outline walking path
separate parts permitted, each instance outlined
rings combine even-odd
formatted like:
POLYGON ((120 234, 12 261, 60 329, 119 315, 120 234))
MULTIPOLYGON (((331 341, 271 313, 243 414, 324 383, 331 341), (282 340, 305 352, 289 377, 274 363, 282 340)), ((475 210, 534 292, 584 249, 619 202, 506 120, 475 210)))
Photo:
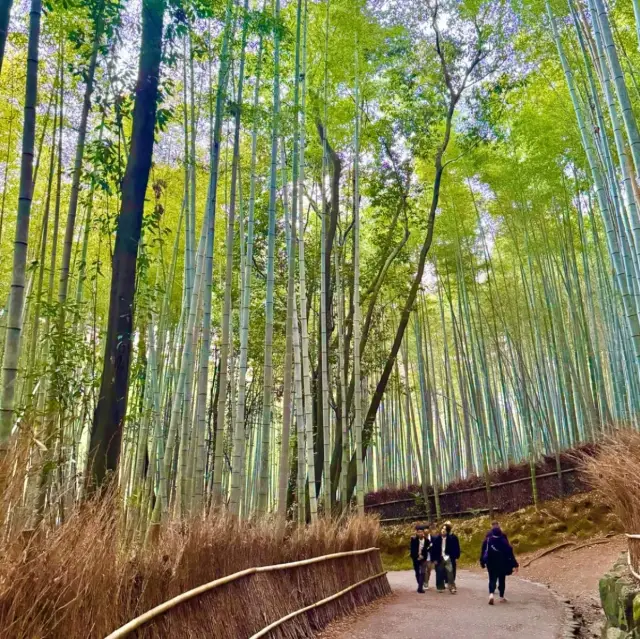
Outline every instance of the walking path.
POLYGON ((502 604, 496 599, 496 605, 489 607, 486 575, 460 570, 457 577, 458 593, 452 596, 449 592, 438 594, 432 586, 425 594, 418 594, 413 571, 392 572, 387 575, 394 594, 356 617, 345 620, 331 627, 320 636, 326 639, 371 639, 375 638, 406 639, 556 639, 562 635, 565 611, 556 598, 546 587, 514 577, 507 578, 507 603, 502 604))

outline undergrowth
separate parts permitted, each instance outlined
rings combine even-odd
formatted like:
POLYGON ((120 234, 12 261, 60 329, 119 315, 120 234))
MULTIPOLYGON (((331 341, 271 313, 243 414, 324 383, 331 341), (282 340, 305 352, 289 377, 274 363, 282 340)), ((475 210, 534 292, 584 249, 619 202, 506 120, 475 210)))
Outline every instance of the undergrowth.
POLYGON ((618 518, 627 533, 640 533, 640 432, 626 427, 617 431, 601 443, 597 455, 591 458, 585 457, 582 462, 582 469, 588 480, 601 500, 608 505, 618 518))
MULTIPOLYGON (((594 493, 584 493, 566 498, 545 502, 536 509, 532 506, 498 518, 517 554, 530 552, 552 546, 565 540, 590 538, 602 534, 621 531, 620 524, 607 502, 594 493)), ((414 533, 416 522, 393 526, 386 526, 381 529, 378 543, 382 552, 383 562, 387 570, 403 570, 413 568, 408 552, 410 536, 414 533)), ((451 520, 454 530, 460 539, 461 549, 460 565, 467 566, 478 562, 482 543, 491 523, 489 516, 451 520)))
MULTIPOLYGON (((0 638, 20 639, 63 637, 67 639, 102 638, 131 619, 162 602, 196 586, 249 567, 283 563, 340 551, 372 547, 377 543, 378 525, 374 518, 354 517, 339 524, 322 521, 308 527, 289 526, 282 534, 270 519, 240 523, 223 514, 166 525, 152 545, 124 546, 119 500, 113 496, 87 502, 69 514, 64 523, 55 527, 44 522, 29 538, 18 533, 4 544, 0 552, 0 638)), ((251 614, 242 612, 248 602, 236 597, 239 609, 235 610, 230 587, 220 614, 209 614, 219 626, 198 629, 188 636, 200 637, 204 631, 210 637, 244 636, 246 628, 241 624, 259 623, 282 610, 274 604, 270 609, 267 593, 255 593, 262 603, 251 614)), ((309 597, 337 586, 324 578, 324 584, 307 583, 309 597)), ((346 567, 353 572, 363 569, 361 564, 346 567)), ((222 606, 222 599, 210 604, 222 606)), ((323 570, 317 570, 321 582, 323 570)))

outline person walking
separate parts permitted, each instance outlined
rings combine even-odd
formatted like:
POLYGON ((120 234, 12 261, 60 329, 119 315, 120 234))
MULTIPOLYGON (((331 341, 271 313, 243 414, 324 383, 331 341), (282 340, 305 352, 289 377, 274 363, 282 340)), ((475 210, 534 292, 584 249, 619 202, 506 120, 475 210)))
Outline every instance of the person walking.
POLYGON ((443 586, 446 583, 451 594, 456 594, 457 590, 456 588, 454 568, 454 554, 456 559, 459 557, 459 542, 456 547, 456 542, 449 533, 451 528, 444 525, 441 530, 442 560, 439 567, 441 574, 441 582, 443 586))
POLYGON ((491 530, 483 542, 480 558, 481 567, 488 569, 489 585, 489 605, 494 605, 494 596, 497 585, 501 603, 505 603, 506 577, 518 571, 519 566, 512 547, 497 522, 494 522, 491 530))
POLYGON ((427 541, 425 538, 424 526, 417 525, 415 529, 416 533, 411 537, 410 544, 410 555, 412 559, 418 587, 417 592, 421 594, 425 592, 424 587, 425 572, 427 561, 427 541))
POLYGON ((444 573, 442 569, 443 559, 443 540, 441 535, 437 534, 437 529, 435 524, 431 524, 428 537, 429 545, 429 552, 426 570, 426 578, 427 590, 431 572, 435 572, 436 588, 437 592, 441 593, 445 591, 445 580, 444 573))
POLYGON ((461 553, 459 540, 457 536, 452 530, 452 523, 448 520, 444 525, 446 532, 446 554, 450 557, 452 566, 453 578, 454 583, 455 583, 457 572, 457 563, 461 553))

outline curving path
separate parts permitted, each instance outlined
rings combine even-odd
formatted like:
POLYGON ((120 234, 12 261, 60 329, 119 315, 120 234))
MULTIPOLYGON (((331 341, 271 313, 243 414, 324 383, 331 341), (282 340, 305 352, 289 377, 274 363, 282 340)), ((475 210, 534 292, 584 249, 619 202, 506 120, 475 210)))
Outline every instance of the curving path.
POLYGON ((508 578, 506 595, 508 602, 501 605, 497 599, 495 606, 488 606, 487 575, 460 570, 457 578, 458 594, 452 595, 448 592, 439 595, 432 586, 425 594, 417 594, 413 571, 389 572, 388 577, 394 593, 390 598, 381 601, 369 611, 333 627, 323 636, 332 639, 370 639, 375 638, 406 639, 556 639, 562 636, 566 610, 546 587, 514 577, 508 578))

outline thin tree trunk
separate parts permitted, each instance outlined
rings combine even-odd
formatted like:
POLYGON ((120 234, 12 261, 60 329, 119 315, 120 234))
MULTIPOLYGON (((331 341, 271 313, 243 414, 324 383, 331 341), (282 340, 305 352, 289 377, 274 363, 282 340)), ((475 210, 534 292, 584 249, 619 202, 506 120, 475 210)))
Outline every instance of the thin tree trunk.
MULTIPOLYGON (((267 241, 267 281, 265 321, 264 371, 263 376, 263 403, 261 449, 259 480, 258 514, 267 514, 268 508, 269 466, 270 440, 272 425, 273 379, 272 355, 273 317, 275 278, 276 189, 277 177, 278 133, 280 109, 280 84, 279 80, 280 62, 280 35, 278 29, 274 29, 274 72, 271 153, 270 173, 269 210, 267 241)), ((275 19, 277 24, 280 16, 280 0, 276 0, 275 19)))
POLYGON ((298 194, 298 249, 300 337, 302 363, 302 385, 304 400, 304 413, 307 477, 309 489, 309 502, 310 518, 313 523, 317 517, 317 495, 315 487, 315 457, 313 433, 313 399, 311 391, 311 366, 309 354, 308 306, 306 280, 305 245, 304 234, 305 230, 304 201, 305 152, 306 140, 306 72, 307 56, 306 52, 307 42, 307 4, 305 0, 305 17, 302 50, 302 95, 300 119, 300 158, 298 194))
POLYGON ((104 484, 108 474, 116 470, 119 456, 127 404, 128 383, 132 341, 136 267, 145 197, 152 160, 162 46, 163 24, 165 5, 163 0, 142 0, 142 37, 129 157, 122 185, 122 201, 118 221, 113 262, 108 325, 105 343, 105 355, 98 403, 95 411, 89 450, 91 467, 89 482, 98 486, 104 484))
POLYGON ((245 272, 241 275, 244 279, 242 287, 242 295, 240 313, 240 343, 237 404, 235 411, 235 419, 233 423, 233 438, 232 461, 229 501, 229 510, 232 515, 239 517, 243 489, 242 478, 242 472, 245 462, 245 407, 246 403, 249 324, 249 313, 254 241, 257 147, 258 139, 258 118, 255 114, 259 104, 259 95, 261 80, 261 69, 263 50, 263 38, 261 34, 259 43, 253 105, 254 109, 254 119, 252 133, 252 142, 250 176, 250 190, 247 226, 246 254, 244 262, 245 272))
POLYGON ((35 136, 38 77, 38 59, 42 0, 32 0, 30 14, 22 148, 19 196, 14 247, 11 287, 6 328, 6 338, 2 369, 2 394, 0 398, 0 454, 6 453, 13 426, 14 414, 14 401, 16 389, 22 327, 22 320, 25 297, 25 276, 30 219, 33 191, 33 163, 35 136))
POLYGON ((213 498, 216 506, 221 505, 222 495, 223 445, 226 408, 229 346, 230 338, 231 295, 233 271, 233 252, 236 194, 237 189, 242 187, 238 179, 240 152, 240 136, 244 78, 245 54, 249 15, 248 0, 245 0, 238 84, 237 103, 235 115, 235 121, 230 200, 229 212, 227 226, 226 247, 227 251, 226 260, 225 287, 220 356, 220 367, 219 388, 217 402, 216 435, 213 488, 214 492, 213 498))
MULTIPOLYGON (((289 472, 289 456, 292 409, 292 377, 296 384, 296 402, 297 438, 304 431, 303 414, 299 413, 302 408, 301 364, 300 360, 298 326, 295 327, 296 344, 294 344, 295 276, 295 256, 298 197, 299 127, 300 59, 301 12, 302 0, 298 0, 296 16, 296 37, 294 75, 293 171, 292 176, 292 196, 291 219, 289 223, 287 202, 288 184, 286 177, 286 169, 284 147, 282 148, 283 168, 283 185, 285 217, 285 227, 287 231, 287 248, 288 266, 287 289, 286 340, 284 368, 283 411, 283 423, 280 450, 280 458, 278 484, 278 520, 281 527, 286 520, 286 512, 289 472), (294 364, 294 375, 292 376, 292 360, 294 364), (293 351, 294 347, 296 349, 295 358, 293 351)), ((298 481, 298 504, 299 510, 304 503, 300 490, 302 482, 298 481)), ((298 439, 298 457, 304 450, 303 442, 298 439)), ((299 457, 297 468, 301 469, 301 461, 299 457)), ((303 476, 299 472, 299 480, 303 476)))
POLYGON ((13 0, 0 0, 0 74, 2 70, 3 61, 8 34, 11 8, 12 8, 13 0))
MULTIPOLYGON (((356 486, 357 508, 360 515, 364 515, 364 498, 363 447, 362 401, 361 368, 361 357, 360 348, 361 344, 360 291, 360 230, 359 189, 359 158, 360 134, 358 58, 358 40, 356 35, 355 62, 355 139, 354 194, 354 282, 353 303, 354 307, 353 328, 354 387, 354 421, 356 468, 356 486)), ((347 488, 347 498, 350 493, 347 488)))
POLYGON ((60 272, 58 300, 60 306, 59 313, 61 326, 64 320, 64 306, 67 296, 70 264, 78 202, 88 120, 91 106, 91 97, 94 85, 94 80, 98 54, 103 31, 102 6, 95 20, 93 48, 87 71, 85 90, 77 141, 69 204, 68 208, 61 267, 60 272))
MULTIPOLYGON (((198 467, 205 467, 203 462, 208 381, 211 320, 211 306, 214 240, 219 170, 223 109, 227 91, 230 63, 229 47, 233 32, 233 0, 228 0, 225 21, 225 33, 222 47, 216 101, 211 173, 207 203, 207 212, 209 221, 207 239, 204 286, 203 291, 203 332, 201 342, 200 367, 197 386, 196 425, 192 439, 193 455, 197 455, 201 460, 198 467)), ((196 492, 196 507, 200 507, 202 495, 202 481, 197 477, 198 485, 196 492)), ((235 209, 235 195, 232 191, 232 206, 230 212, 230 224, 233 225, 232 213, 235 209)), ((195 478, 190 476, 189 481, 192 486, 195 478)), ((229 244, 233 247, 233 236, 229 244)))

